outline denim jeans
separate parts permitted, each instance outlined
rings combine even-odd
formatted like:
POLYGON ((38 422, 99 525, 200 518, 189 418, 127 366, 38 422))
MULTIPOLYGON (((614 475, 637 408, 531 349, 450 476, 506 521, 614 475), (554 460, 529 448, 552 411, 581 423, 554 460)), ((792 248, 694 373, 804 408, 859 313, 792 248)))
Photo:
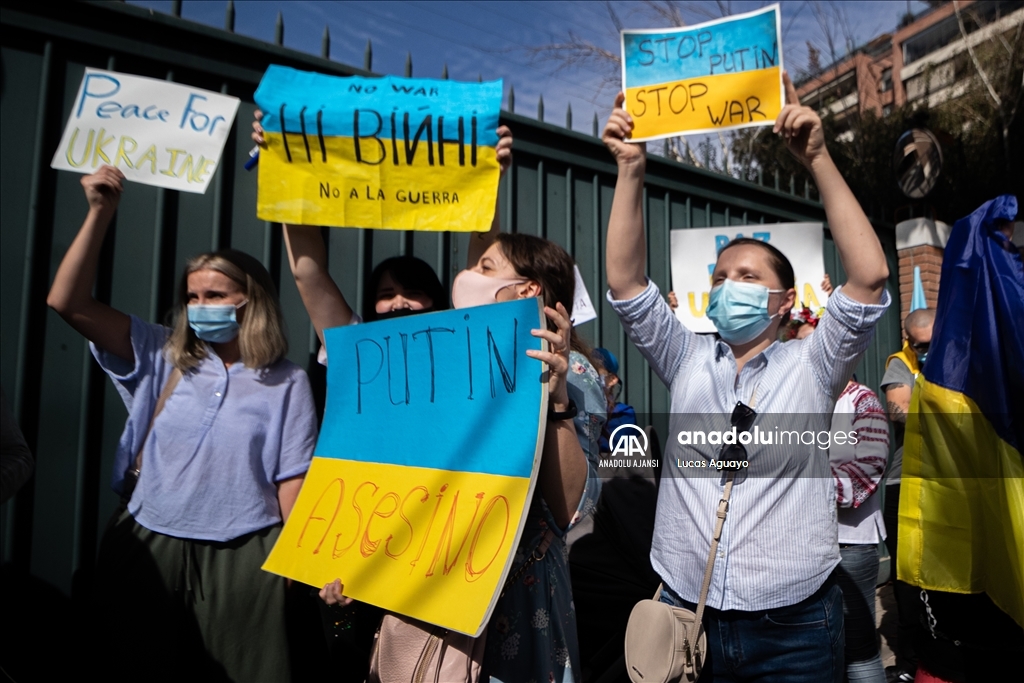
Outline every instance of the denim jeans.
MULTIPOLYGON (((833 575, 811 596, 793 605, 764 611, 751 612, 705 608, 703 619, 708 648, 701 683, 739 683, 750 680, 769 680, 787 683, 841 683, 844 672, 843 657, 844 637, 842 603, 842 593, 833 575)), ((696 611, 696 605, 683 600, 667 587, 662 591, 661 602, 696 611)))
POLYGON ((848 679, 852 682, 885 683, 885 675, 880 656, 875 620, 875 586, 877 582, 879 561, 876 544, 853 544, 840 547, 841 561, 835 575, 843 595, 843 606, 845 637, 845 657, 848 679))

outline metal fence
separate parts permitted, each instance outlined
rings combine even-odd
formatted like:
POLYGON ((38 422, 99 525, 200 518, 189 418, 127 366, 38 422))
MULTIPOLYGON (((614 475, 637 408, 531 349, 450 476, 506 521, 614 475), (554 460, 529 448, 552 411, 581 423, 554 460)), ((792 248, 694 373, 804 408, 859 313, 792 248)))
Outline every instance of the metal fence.
MULTIPOLYGON (((315 362, 316 338, 289 273, 278 227, 255 218, 256 176, 240 170, 248 153, 253 90, 271 62, 342 76, 368 72, 231 33, 234 13, 229 3, 225 31, 120 3, 63 4, 58 15, 42 3, 0 7, 2 90, 0 102, 2 191, 0 206, 0 379, 36 459, 36 476, 2 511, 2 559, 69 594, 76 569, 91 566, 100 532, 117 503, 109 485, 114 450, 126 416, 120 397, 92 359, 83 339, 44 305, 54 272, 87 212, 78 176, 48 168, 85 67, 92 66, 180 82, 237 96, 243 100, 221 166, 205 196, 135 185, 129 186, 102 252, 96 297, 153 322, 163 320, 171 306, 174 281, 189 255, 230 245, 260 257, 278 283, 290 333, 291 359, 309 370, 321 406, 325 374, 315 362)), ((609 348, 620 357, 626 400, 642 414, 668 413, 668 394, 630 343, 602 295, 605 230, 613 194, 616 167, 598 139, 506 111, 501 120, 515 130, 515 163, 499 191, 503 229, 540 235, 562 244, 574 255, 600 316, 580 329, 591 343, 609 348)), ((650 277, 666 292, 669 288, 669 229, 720 226, 733 236, 743 225, 787 221, 825 221, 822 205, 794 192, 749 183, 654 156, 649 160, 645 202, 650 277)), ((466 235, 331 229, 328 233, 330 272, 353 303, 362 301, 362 281, 376 263, 395 254, 413 254, 434 265, 446 287, 465 263, 466 235)), ((885 316, 857 374, 876 389, 884 360, 899 344, 899 312, 894 308, 885 316)), ((878 229, 891 266, 890 291, 898 292, 894 236, 891 229, 878 229)), ((844 277, 827 230, 824 265, 835 283, 844 277)), ((329 55, 329 37, 325 31, 323 53, 329 55)))

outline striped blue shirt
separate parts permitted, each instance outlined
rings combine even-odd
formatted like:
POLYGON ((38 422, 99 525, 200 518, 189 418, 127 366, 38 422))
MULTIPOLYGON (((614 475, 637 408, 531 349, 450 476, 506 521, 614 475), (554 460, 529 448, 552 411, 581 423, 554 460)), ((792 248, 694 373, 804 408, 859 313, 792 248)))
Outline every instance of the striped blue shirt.
MULTIPOLYGON (((713 335, 697 335, 682 325, 652 282, 645 291, 633 299, 617 301, 607 296, 629 336, 671 392, 671 413, 651 556, 653 567, 668 585, 685 600, 697 603, 709 552, 717 505, 723 492, 724 476, 715 470, 677 466, 719 458, 720 445, 679 445, 678 432, 695 424, 728 430, 730 413, 738 400, 755 406, 760 432, 779 428, 829 432, 834 405, 872 337, 875 326, 891 301, 887 291, 878 305, 860 304, 836 290, 816 331, 804 340, 773 344, 747 362, 739 374, 731 348, 713 335)), ((763 611, 796 603, 816 592, 839 562, 835 489, 826 450, 814 444, 781 445, 777 437, 772 445, 746 445, 750 466, 736 477, 706 605, 722 610, 763 611)))

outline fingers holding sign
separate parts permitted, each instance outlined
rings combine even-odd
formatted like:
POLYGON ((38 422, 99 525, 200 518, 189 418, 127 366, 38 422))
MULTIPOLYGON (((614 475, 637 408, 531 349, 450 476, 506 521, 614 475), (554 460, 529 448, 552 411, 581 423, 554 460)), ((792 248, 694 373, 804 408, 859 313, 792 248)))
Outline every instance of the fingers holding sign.
POLYGON ((498 141, 496 148, 496 156, 499 163, 501 176, 504 176, 511 164, 513 140, 512 132, 508 126, 502 125, 497 128, 498 141))
POLYGON ((782 135, 790 152, 805 166, 809 168, 816 160, 827 156, 821 119, 812 108, 800 105, 796 90, 787 72, 783 72, 783 80, 786 91, 786 102, 775 122, 773 132, 782 135))
POLYGON ((642 166, 646 160, 646 143, 629 143, 634 127, 633 118, 622 107, 625 100, 625 94, 620 92, 616 97, 613 109, 602 135, 602 140, 620 166, 642 166))
POLYGON ((263 136, 264 131, 260 123, 264 114, 260 109, 256 109, 254 113, 254 120, 252 124, 253 132, 251 135, 253 142, 260 146, 265 146, 265 140, 263 136))
POLYGON ((557 331, 546 329, 536 329, 531 331, 532 335, 548 342, 548 351, 535 350, 531 349, 526 352, 528 356, 542 361, 548 365, 550 370, 548 381, 550 401, 561 409, 568 404, 568 396, 566 378, 568 371, 572 324, 564 304, 558 303, 555 309, 546 306, 544 310, 548 320, 554 323, 557 331))
POLYGON ((111 214, 116 210, 124 189, 125 175, 118 169, 111 166, 103 166, 92 174, 83 176, 81 182, 91 210, 111 214))
POLYGON ((327 605, 344 607, 350 605, 354 600, 343 595, 343 585, 340 579, 335 579, 334 582, 327 584, 319 592, 319 596, 327 605))

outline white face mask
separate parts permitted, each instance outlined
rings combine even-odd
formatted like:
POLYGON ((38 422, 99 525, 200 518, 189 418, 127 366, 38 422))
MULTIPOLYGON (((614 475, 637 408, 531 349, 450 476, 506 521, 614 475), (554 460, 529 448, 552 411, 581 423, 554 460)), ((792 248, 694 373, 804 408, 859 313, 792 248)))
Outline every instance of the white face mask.
POLYGON ((452 289, 452 303, 454 308, 459 309, 496 303, 498 293, 508 287, 525 283, 526 279, 510 279, 486 276, 471 270, 463 270, 455 278, 452 289))

